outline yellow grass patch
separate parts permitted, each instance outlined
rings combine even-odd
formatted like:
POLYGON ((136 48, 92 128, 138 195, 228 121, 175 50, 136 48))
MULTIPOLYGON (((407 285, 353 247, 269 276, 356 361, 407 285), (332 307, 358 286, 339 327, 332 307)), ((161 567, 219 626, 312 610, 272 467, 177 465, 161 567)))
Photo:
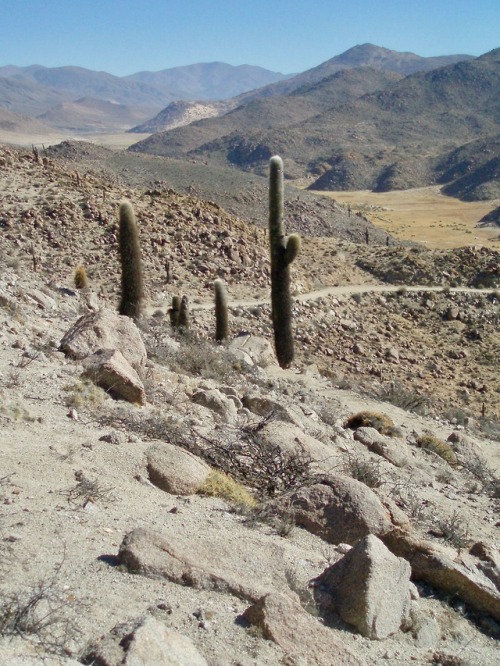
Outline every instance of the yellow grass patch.
POLYGON ((341 204, 350 205, 353 212, 361 211, 373 224, 400 239, 421 242, 433 249, 443 249, 473 245, 480 245, 500 250, 500 241, 496 240, 500 235, 500 229, 491 227, 479 229, 475 227, 481 218, 500 204, 500 200, 472 202, 464 202, 441 194, 439 185, 408 190, 376 193, 370 191, 338 192, 324 192, 325 195, 333 198, 341 204))

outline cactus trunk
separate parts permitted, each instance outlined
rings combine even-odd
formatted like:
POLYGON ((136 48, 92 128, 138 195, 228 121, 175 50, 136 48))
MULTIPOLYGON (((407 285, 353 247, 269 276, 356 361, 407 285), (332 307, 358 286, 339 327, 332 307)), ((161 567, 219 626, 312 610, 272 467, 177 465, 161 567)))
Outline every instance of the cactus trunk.
POLYGON ((121 300, 119 308, 119 313, 137 320, 140 316, 143 297, 143 280, 138 231, 133 208, 129 202, 124 202, 120 205, 119 214, 119 244, 122 276, 121 283, 121 300))
POLYGON ((290 275, 289 266, 298 254, 300 247, 300 238, 297 234, 293 234, 286 240, 283 221, 284 197, 283 172, 283 163, 280 157, 274 156, 270 161, 269 218, 269 231, 271 266, 271 301, 275 348, 278 363, 283 368, 289 367, 294 357, 294 345, 292 327, 292 300, 290 292, 290 275))
POLYGON ((226 340, 229 336, 228 307, 227 294, 224 282, 222 279, 218 279, 214 281, 214 283, 215 314, 216 318, 216 330, 215 339, 218 341, 226 340))

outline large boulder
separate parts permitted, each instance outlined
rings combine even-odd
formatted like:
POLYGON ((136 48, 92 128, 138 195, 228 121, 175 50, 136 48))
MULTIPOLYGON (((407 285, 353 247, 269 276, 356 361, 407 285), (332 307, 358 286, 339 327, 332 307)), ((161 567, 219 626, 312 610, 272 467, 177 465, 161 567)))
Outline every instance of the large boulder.
POLYGON ((149 479, 154 485, 168 493, 178 495, 187 495, 194 494, 200 490, 210 473, 211 469, 206 463, 191 453, 169 443, 153 444, 146 450, 147 468, 149 479))
POLYGON ((354 626, 362 635, 372 639, 383 639, 409 625, 410 601, 410 564, 404 559, 393 555, 375 535, 369 535, 362 539, 340 560, 328 568, 316 579, 317 595, 322 606, 332 607, 346 623, 354 626))
POLYGON ((192 401, 218 414, 222 421, 229 424, 234 424, 237 420, 237 408, 234 401, 230 399, 220 391, 217 389, 201 389, 193 394, 192 401))
POLYGON ((109 633, 102 636, 89 647, 84 656, 86 663, 93 663, 108 666, 206 666, 207 662, 187 637, 168 627, 150 615, 138 620, 117 625, 109 633))
POLYGON ((109 393, 113 397, 144 406, 146 400, 144 386, 137 373, 127 361, 119 350, 106 350, 102 349, 83 360, 84 369, 83 376, 89 379, 109 393))
POLYGON ((395 554, 406 559, 410 564, 412 571, 412 579, 421 580, 435 587, 462 599, 478 610, 488 613, 496 620, 500 622, 500 592, 493 581, 481 571, 481 564, 471 558, 465 562, 456 561, 443 549, 438 546, 399 529, 394 529, 381 537, 387 547, 395 554))
POLYGON ((147 359, 147 353, 138 328, 132 320, 113 311, 103 308, 96 312, 91 312, 80 317, 68 332, 63 337, 60 344, 60 349, 69 357, 78 360, 83 359, 102 349, 109 350, 119 350, 135 371, 140 372, 145 366, 147 359))
POLYGON ((291 496, 290 507, 294 514, 296 523, 330 543, 335 544, 343 543, 354 544, 360 539, 370 534, 380 535, 390 531, 393 526, 390 515, 374 492, 362 483, 351 478, 338 475, 330 475, 321 479, 317 483, 301 488, 291 496))
POLYGON ((319 622, 302 608, 298 602, 294 601, 286 595, 277 593, 269 593, 261 598, 254 604, 245 610, 242 617, 253 625, 259 628, 266 639, 271 640, 281 647, 288 657, 286 663, 305 664, 312 666, 360 666, 364 663, 346 647, 334 637, 333 632, 319 622))

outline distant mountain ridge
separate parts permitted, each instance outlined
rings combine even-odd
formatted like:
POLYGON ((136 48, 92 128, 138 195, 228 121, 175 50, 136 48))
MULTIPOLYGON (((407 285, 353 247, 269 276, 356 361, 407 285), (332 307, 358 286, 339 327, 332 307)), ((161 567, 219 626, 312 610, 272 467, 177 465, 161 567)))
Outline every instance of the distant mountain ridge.
MULTIPOLYGON (((292 90, 285 95, 256 97, 220 118, 196 122, 190 126, 154 135, 129 149, 179 158, 199 159, 212 164, 232 164, 243 169, 264 173, 271 154, 279 154, 284 158, 289 178, 312 179, 311 189, 329 190, 356 189, 390 190, 424 186, 442 180, 444 171, 438 164, 452 148, 497 134, 500 121, 500 48, 480 57, 389 81, 363 93, 362 87, 334 103, 334 94, 343 76, 365 76, 365 87, 377 71, 366 67, 337 73, 315 84, 292 90), (328 91, 328 108, 320 108, 323 101, 322 90, 328 91), (290 116, 295 109, 296 123, 290 116), (294 105, 295 96, 301 103, 294 105), (316 113, 309 113, 316 106, 316 113)), ((488 192, 494 192, 498 169, 496 163, 487 164, 481 161, 476 178, 466 184, 469 197, 483 196, 488 192), (481 189, 481 178, 493 183, 481 189)), ((291 86, 294 78, 270 87, 291 86)), ((478 149, 479 144, 471 144, 470 150, 478 149)))
MULTIPOLYGON (((444 56, 436 58, 423 58, 414 54, 400 53, 372 45, 366 44, 357 46, 310 70, 294 76, 269 71, 263 68, 249 65, 234 66, 218 62, 197 64, 167 69, 156 72, 139 72, 123 77, 73 66, 48 68, 38 64, 25 67, 10 65, 0 67, 0 106, 13 112, 36 117, 49 113, 47 117, 57 117, 57 127, 83 131, 94 131, 95 123, 93 119, 87 124, 80 107, 73 107, 69 102, 75 103, 83 98, 99 99, 130 108, 131 115, 138 114, 138 118, 152 118, 172 102, 183 101, 192 102, 230 100, 229 109, 254 99, 280 95, 304 86, 313 84, 334 73, 362 65, 403 74, 419 69, 424 70, 459 59, 470 59, 472 56, 444 56)), ((190 107, 186 113, 186 122, 202 113, 202 109, 190 107)), ((102 125, 112 128, 115 108, 108 106, 109 115, 102 125)), ((117 129, 123 127, 123 113, 116 118, 117 129)), ((178 107, 175 111, 177 125, 181 122, 178 107)), ((208 116, 213 110, 208 106, 208 116)))

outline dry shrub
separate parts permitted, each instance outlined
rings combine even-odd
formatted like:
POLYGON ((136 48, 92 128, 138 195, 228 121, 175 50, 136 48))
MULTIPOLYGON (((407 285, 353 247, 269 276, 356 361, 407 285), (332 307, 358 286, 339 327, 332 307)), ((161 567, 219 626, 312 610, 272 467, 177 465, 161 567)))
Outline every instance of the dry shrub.
POLYGON ((199 494, 222 498, 242 508, 249 509, 253 508, 256 504, 256 500, 245 487, 237 482, 228 475, 214 469, 209 475, 199 492, 199 494))
POLYGON ((361 427, 369 427, 373 428, 383 435, 394 437, 400 436, 400 432, 390 417, 385 414, 367 411, 363 411, 350 416, 344 424, 344 427, 354 430, 361 427))
POLYGON ((418 437, 416 441, 417 446, 434 453, 440 457, 452 466, 456 466, 458 461, 456 455, 450 445, 446 442, 438 438, 431 434, 425 434, 418 437))
POLYGON ((74 279, 75 288, 79 290, 87 288, 89 284, 87 273, 85 268, 83 265, 79 265, 75 270, 74 279))

